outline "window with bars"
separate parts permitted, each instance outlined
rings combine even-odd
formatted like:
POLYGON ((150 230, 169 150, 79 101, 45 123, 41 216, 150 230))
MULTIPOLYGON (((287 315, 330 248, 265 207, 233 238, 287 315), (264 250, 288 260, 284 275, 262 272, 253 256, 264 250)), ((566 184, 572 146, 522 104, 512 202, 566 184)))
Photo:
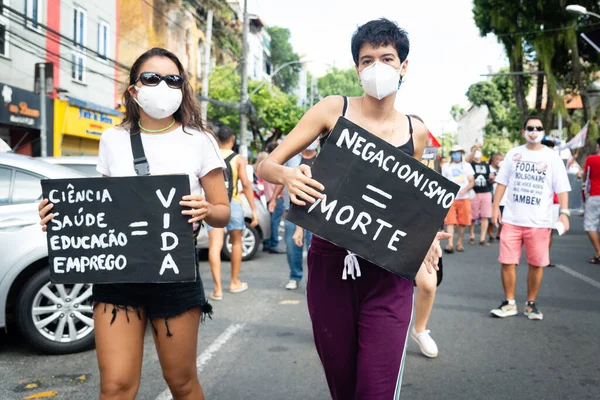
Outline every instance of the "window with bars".
POLYGON ((9 57, 9 32, 8 34, 9 22, 7 16, 7 9, 4 8, 5 5, 9 7, 9 0, 0 0, 0 56, 9 57))

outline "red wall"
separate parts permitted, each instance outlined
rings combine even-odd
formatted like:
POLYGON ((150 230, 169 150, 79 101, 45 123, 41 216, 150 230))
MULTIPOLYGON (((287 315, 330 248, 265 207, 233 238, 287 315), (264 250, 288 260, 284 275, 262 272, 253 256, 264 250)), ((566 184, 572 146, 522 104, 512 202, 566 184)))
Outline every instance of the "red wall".
MULTIPOLYGON (((56 88, 60 87, 60 58, 53 54, 60 54, 60 37, 52 32, 47 31, 46 47, 47 51, 46 57, 46 61, 54 63, 53 71, 54 79, 54 87, 56 88)), ((47 0, 47 26, 57 32, 60 32, 60 0, 47 0)), ((56 98, 56 90, 51 97, 56 98)))

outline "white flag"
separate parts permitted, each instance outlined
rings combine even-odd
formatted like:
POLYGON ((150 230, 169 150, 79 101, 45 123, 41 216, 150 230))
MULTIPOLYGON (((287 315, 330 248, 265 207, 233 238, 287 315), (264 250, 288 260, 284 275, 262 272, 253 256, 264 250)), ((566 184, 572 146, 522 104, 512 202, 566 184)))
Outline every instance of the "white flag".
POLYGON ((575 149, 584 147, 586 142, 587 135, 589 124, 589 120, 578 134, 574 136, 571 140, 562 146, 561 145, 560 150, 569 149, 575 149))

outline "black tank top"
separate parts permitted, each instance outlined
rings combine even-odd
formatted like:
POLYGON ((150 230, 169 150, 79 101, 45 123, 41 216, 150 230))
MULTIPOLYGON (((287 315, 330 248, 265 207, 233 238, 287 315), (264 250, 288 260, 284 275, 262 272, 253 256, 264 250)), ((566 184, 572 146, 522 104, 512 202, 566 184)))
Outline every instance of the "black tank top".
MULTIPOLYGON (((407 155, 412 156, 414 155, 413 131, 412 122, 410 116, 407 115, 409 126, 409 132, 410 136, 408 141, 402 145, 397 147, 399 149, 407 154, 407 155)), ((344 103, 342 112, 342 116, 346 117, 348 111, 349 105, 348 98, 345 96, 343 96, 344 103)), ((330 133, 329 131, 326 135, 321 137, 320 141, 320 145, 323 146, 330 133)))

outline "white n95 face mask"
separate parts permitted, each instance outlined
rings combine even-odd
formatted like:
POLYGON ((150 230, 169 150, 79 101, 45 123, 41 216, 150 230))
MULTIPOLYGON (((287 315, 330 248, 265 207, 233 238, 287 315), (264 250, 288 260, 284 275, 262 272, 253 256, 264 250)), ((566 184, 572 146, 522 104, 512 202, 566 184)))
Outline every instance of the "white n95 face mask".
POLYGON ((161 119, 166 118, 174 114, 180 107, 182 100, 182 90, 169 87, 163 79, 157 86, 141 86, 143 87, 133 86, 137 91, 137 98, 134 99, 147 115, 155 119, 161 119))
POLYGON ((363 70, 360 74, 360 79, 365 93, 372 97, 376 98, 380 100, 398 91, 400 79, 400 70, 397 69, 391 66, 377 61, 363 70))

